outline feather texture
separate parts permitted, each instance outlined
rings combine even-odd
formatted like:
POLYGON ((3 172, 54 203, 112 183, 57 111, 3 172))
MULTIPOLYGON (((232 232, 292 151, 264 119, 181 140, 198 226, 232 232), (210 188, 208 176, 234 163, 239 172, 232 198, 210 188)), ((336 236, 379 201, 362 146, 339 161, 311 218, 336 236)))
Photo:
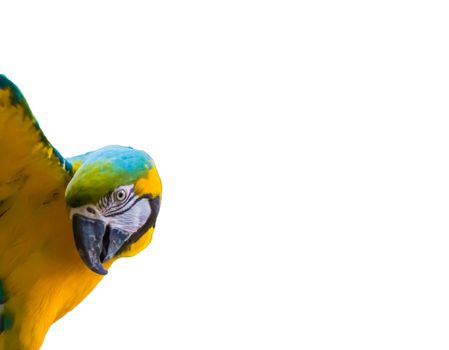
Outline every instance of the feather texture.
MULTIPOLYGON (((49 143, 38 124, 19 89, 4 76, 0 74, 0 350, 39 350, 49 326, 81 302, 103 278, 86 267, 80 257, 74 242, 70 209, 91 203, 97 203, 105 196, 119 186, 129 186, 139 196, 157 197, 157 210, 152 212, 143 202, 123 217, 115 217, 118 226, 134 231, 145 219, 144 213, 151 214, 149 224, 140 228, 138 237, 130 241, 120 256, 132 256, 150 244, 158 209, 161 191, 160 180, 152 159, 144 152, 125 147, 111 146, 67 160, 49 143)), ((103 264, 108 269, 118 255, 103 264)))

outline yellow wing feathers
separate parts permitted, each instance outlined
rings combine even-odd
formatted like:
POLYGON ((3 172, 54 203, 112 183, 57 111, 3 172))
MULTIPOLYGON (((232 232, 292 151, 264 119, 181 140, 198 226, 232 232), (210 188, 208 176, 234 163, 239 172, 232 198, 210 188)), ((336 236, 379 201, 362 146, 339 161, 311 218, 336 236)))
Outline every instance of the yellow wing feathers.
POLYGON ((65 169, 66 164, 53 147, 49 144, 31 113, 25 100, 18 89, 4 77, 0 75, 0 280, 5 290, 5 297, 0 309, 0 318, 8 318, 9 330, 0 324, 0 350, 9 350, 22 349, 30 350, 39 348, 50 325, 77 304, 93 289, 100 279, 82 265, 74 245, 71 233, 71 225, 63 194, 70 177, 70 172, 65 169), (25 315, 40 315, 38 320, 25 315), (76 292, 75 296, 67 295, 69 290, 76 292), (67 274, 65 270, 70 269, 71 273, 67 274))
POLYGON ((61 166, 61 162, 46 139, 31 113, 25 100, 19 90, 3 76, 0 75, 0 216, 0 279, 7 273, 5 270, 9 264, 5 260, 5 256, 11 255, 10 249, 11 245, 21 239, 27 242, 32 242, 35 237, 29 237, 28 230, 20 231, 13 228, 25 219, 32 217, 37 211, 48 210, 44 207, 52 202, 56 202, 61 208, 65 208, 63 196, 66 185, 69 179, 69 175, 61 166), (21 238, 20 235, 27 235, 26 239, 21 238), (14 221, 10 219, 15 215, 14 221))

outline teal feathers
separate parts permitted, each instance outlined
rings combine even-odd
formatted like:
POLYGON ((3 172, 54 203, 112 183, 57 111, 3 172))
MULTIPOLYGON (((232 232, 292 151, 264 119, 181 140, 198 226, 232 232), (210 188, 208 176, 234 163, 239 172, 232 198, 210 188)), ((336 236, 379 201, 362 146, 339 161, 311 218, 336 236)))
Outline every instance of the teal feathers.
POLYGON ((12 318, 5 314, 4 309, 4 304, 6 301, 6 293, 2 282, 0 279, 0 334, 4 331, 8 329, 12 326, 12 318))
POLYGON ((2 281, 0 279, 0 305, 4 303, 6 300, 6 295, 2 281))
POLYGON ((35 131, 39 136, 42 143, 48 147, 52 149, 52 153, 58 160, 62 168, 67 172, 71 172, 71 166, 62 156, 50 143, 42 131, 37 121, 33 115, 31 111, 25 98, 19 88, 13 83, 4 75, 0 73, 0 90, 4 89, 9 90, 10 96, 10 101, 12 106, 19 107, 23 107, 25 116, 32 120, 35 131))
POLYGON ((0 89, 9 89, 10 91, 11 104, 15 106, 22 103, 26 104, 25 98, 17 86, 8 79, 5 75, 1 74, 0 75, 0 89))

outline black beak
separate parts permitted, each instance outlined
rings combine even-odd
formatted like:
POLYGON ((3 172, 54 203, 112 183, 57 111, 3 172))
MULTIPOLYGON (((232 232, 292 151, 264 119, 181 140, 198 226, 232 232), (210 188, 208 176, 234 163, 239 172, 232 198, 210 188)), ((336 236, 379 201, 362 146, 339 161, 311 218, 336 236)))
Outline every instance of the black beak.
POLYGON ((81 215, 75 214, 72 219, 75 242, 81 258, 86 265, 93 271, 102 275, 107 275, 107 270, 102 266, 100 258, 103 248, 103 241, 106 231, 106 226, 104 222, 100 220, 91 219, 81 215))
POLYGON ((103 221, 89 218, 79 214, 75 214, 72 219, 75 242, 81 258, 86 265, 93 271, 102 275, 106 275, 107 271, 102 264, 112 258, 119 250, 128 239, 130 235, 127 233, 107 226, 103 221))

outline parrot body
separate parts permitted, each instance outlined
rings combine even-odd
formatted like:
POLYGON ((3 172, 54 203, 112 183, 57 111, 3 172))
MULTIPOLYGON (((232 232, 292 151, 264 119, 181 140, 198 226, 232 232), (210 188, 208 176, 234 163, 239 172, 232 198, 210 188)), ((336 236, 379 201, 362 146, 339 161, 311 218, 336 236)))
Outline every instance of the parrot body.
POLYGON ((102 279, 113 262, 119 257, 136 255, 150 243, 159 209, 161 193, 161 183, 153 160, 145 153, 128 147, 110 146, 81 156, 65 159, 52 146, 45 137, 33 116, 21 92, 5 77, 0 74, 0 350, 34 350, 39 349, 50 326, 81 302, 102 279))

